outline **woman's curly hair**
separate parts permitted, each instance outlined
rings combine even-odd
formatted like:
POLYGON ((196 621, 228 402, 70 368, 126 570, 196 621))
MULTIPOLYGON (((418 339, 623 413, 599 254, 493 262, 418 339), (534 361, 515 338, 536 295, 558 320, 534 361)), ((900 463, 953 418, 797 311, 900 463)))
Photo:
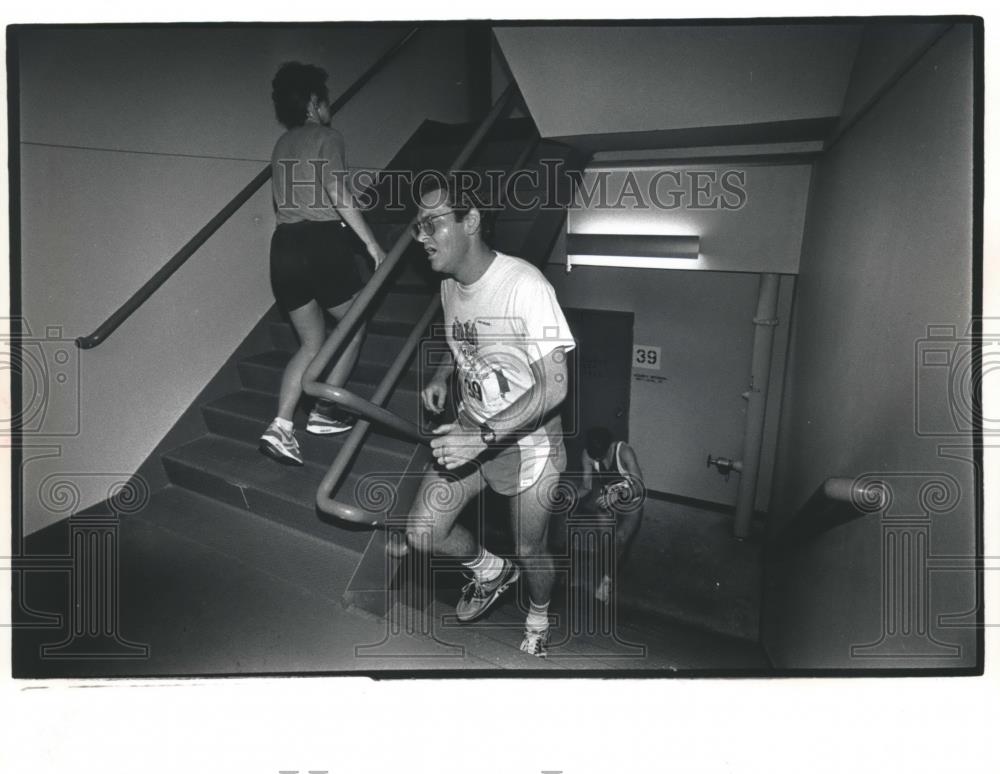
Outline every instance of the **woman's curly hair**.
POLYGON ((320 101, 328 101, 327 72, 317 66, 288 61, 280 67, 272 82, 272 97, 278 121, 288 129, 305 125, 308 105, 314 94, 320 101))

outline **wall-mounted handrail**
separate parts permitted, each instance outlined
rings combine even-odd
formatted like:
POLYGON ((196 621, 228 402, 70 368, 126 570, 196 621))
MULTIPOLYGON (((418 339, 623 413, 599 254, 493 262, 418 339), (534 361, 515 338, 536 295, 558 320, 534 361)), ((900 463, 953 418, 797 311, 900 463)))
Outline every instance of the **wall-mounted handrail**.
POLYGON ((887 489, 884 483, 868 479, 853 479, 837 477, 832 477, 825 480, 822 488, 825 497, 832 500, 847 503, 864 508, 865 513, 881 510, 887 502, 889 497, 887 489))
POLYGON ((143 285, 90 335, 78 337, 75 342, 79 349, 92 349, 101 343, 151 296, 174 273, 248 200, 270 179, 272 171, 269 164, 228 203, 143 285))
MULTIPOLYGON (((257 174, 252 180, 179 250, 137 291, 89 335, 79 337, 74 341, 79 349, 90 349, 100 344, 149 298, 174 273, 248 200, 271 178, 272 170, 270 164, 257 174)), ((331 104, 330 113, 336 113, 382 69, 419 31, 419 27, 415 27, 393 45, 381 56, 331 104)))
POLYGON ((884 511, 891 499, 891 495, 885 483, 868 477, 858 478, 831 477, 826 479, 771 541, 774 546, 782 549, 808 541, 836 527, 867 515, 884 511))

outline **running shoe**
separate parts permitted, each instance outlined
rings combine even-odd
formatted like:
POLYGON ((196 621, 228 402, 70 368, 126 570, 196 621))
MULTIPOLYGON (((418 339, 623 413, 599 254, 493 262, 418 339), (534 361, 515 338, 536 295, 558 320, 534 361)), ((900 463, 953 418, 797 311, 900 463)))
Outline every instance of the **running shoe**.
POLYGON ((342 433, 352 429, 354 423, 348 420, 348 416, 331 404, 321 402, 317 404, 308 417, 306 429, 310 434, 323 435, 342 433))
POLYGON ((259 448, 261 452, 282 464, 303 466, 303 460, 293 431, 287 431, 278 426, 276 422, 272 422, 260 439, 259 448))
POLYGON ((476 619, 483 615, 494 603, 502 593, 518 580, 520 575, 517 565, 508 559, 504 559, 502 568, 498 576, 492 580, 480 581, 474 578, 462 588, 461 595, 456 607, 456 615, 459 621, 468 622, 476 619))
POLYGON ((547 648, 549 641, 549 629, 547 628, 541 631, 525 630, 524 636, 519 648, 523 652, 541 658, 547 657, 547 648))

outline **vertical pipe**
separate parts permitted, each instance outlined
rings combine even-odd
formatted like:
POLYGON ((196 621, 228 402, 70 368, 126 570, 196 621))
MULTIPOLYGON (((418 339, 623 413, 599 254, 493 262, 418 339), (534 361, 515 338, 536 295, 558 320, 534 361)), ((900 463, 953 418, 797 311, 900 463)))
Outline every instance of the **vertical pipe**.
POLYGON ((770 371, 774 330, 778 322, 776 318, 779 286, 779 275, 770 273, 761 275, 756 313, 753 321, 755 328, 749 391, 745 395, 747 402, 747 409, 741 474, 738 489, 734 528, 736 538, 743 539, 749 536, 754 507, 762 444, 764 423, 770 371))

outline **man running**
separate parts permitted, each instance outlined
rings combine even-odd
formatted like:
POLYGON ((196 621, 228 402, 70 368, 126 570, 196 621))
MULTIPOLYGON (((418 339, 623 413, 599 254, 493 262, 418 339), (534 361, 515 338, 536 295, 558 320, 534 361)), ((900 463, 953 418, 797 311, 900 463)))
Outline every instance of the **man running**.
POLYGON ((440 283, 448 353, 421 393, 425 408, 438 414, 446 407, 449 376, 456 374, 460 398, 457 421, 437 427, 431 445, 437 465, 424 479, 406 532, 411 547, 462 559, 471 576, 456 606, 459 621, 471 621, 483 615, 498 597, 524 574, 531 600, 520 650, 536 656, 545 657, 549 628, 548 609, 555 577, 552 558, 547 547, 548 525, 560 472, 565 469, 566 457, 558 408, 567 394, 566 353, 576 345, 550 283, 528 262, 494 251, 487 242, 487 215, 468 196, 456 196, 452 187, 439 178, 421 193, 414 237, 423 245, 432 269, 449 277, 440 283), (517 562, 489 553, 457 519, 464 507, 487 486, 509 499, 517 562))

